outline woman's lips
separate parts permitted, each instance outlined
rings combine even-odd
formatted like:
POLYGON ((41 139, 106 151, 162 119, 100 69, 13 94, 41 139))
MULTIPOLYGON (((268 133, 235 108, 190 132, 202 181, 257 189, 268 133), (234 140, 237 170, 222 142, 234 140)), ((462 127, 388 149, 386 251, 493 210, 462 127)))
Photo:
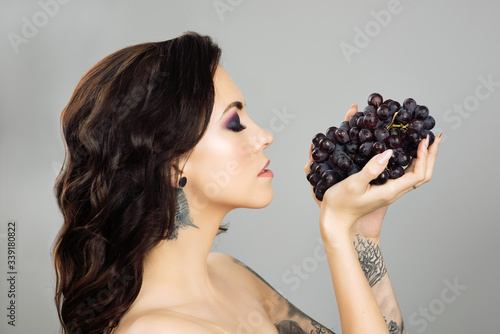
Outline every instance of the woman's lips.
POLYGON ((263 172, 258 175, 258 177, 273 177, 274 175, 272 171, 268 169, 265 169, 263 172))
POLYGON ((270 164, 270 160, 268 160, 264 167, 258 175, 258 177, 273 177, 273 174, 271 170, 265 168, 270 164))

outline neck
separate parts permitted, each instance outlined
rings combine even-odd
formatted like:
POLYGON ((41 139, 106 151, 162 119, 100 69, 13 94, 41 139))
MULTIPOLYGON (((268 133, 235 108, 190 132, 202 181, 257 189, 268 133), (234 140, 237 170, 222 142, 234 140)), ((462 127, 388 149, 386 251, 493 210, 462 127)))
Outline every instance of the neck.
POLYGON ((194 198, 188 189, 181 188, 178 192, 178 203, 176 217, 176 227, 170 239, 163 241, 150 252, 144 263, 143 282, 140 295, 148 294, 156 298, 166 300, 162 292, 169 296, 169 300, 175 303, 186 303, 188 298, 192 301, 214 297, 216 293, 209 276, 207 259, 220 225, 225 215, 229 212, 231 208, 224 208, 206 205, 201 208, 197 208, 194 202, 194 198))

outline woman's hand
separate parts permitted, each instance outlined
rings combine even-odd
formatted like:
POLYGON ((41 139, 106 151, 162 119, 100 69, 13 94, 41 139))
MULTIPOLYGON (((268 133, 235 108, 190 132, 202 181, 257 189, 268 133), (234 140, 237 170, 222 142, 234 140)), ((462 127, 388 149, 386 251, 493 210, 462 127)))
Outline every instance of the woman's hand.
MULTIPOLYGON (((436 156, 442 136, 438 136, 432 146, 428 147, 428 138, 422 140, 418 148, 418 156, 406 170, 403 176, 394 180, 389 180, 385 185, 371 185, 369 182, 377 177, 384 169, 393 151, 388 150, 372 158, 361 171, 351 176, 331 187, 325 192, 322 203, 313 196, 321 210, 321 226, 322 236, 329 238, 340 232, 350 233, 353 229, 360 229, 366 237, 376 237, 380 234, 381 220, 385 214, 386 207, 404 194, 425 183, 431 179, 436 156), (372 213, 372 217, 360 218, 372 213), (377 224, 371 224, 374 220, 377 224)), ((357 105, 353 105, 346 116, 348 118, 357 111, 357 105)), ((309 172, 309 166, 312 161, 311 155, 309 161, 304 171, 309 172)))

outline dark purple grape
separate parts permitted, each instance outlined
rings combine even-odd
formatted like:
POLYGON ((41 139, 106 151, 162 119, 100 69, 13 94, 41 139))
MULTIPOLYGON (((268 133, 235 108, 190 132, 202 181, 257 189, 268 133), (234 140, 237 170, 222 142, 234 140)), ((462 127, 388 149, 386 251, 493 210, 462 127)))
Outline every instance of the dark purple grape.
POLYGON ((337 142, 344 144, 348 142, 350 138, 349 139, 349 135, 348 131, 350 131, 344 127, 343 128, 339 128, 336 130, 334 135, 337 142))
POLYGON ((357 114, 353 115, 349 118, 349 127, 352 128, 356 126, 356 120, 361 116, 357 116, 357 114))
POLYGON ((322 201, 324 194, 329 187, 321 181, 320 180, 316 186, 315 190, 315 194, 316 198, 320 201, 322 201))
POLYGON ((433 132, 429 130, 425 130, 423 131, 422 132, 422 138, 425 138, 428 134, 429 136, 429 145, 430 147, 433 143, 435 139, 435 136, 433 132))
POLYGON ((419 119, 413 118, 415 119, 411 119, 408 123, 408 127, 411 128, 412 128, 420 132, 424 130, 425 128, 425 126, 424 121, 423 121, 419 119))
POLYGON ((351 129, 350 128, 349 121, 343 121, 339 127, 340 128, 345 128, 347 130, 351 129))
POLYGON ((431 116, 429 115, 424 121, 425 128, 426 130, 430 130, 434 128, 435 124, 435 119, 431 116))
POLYGON ((327 170, 322 174, 321 181, 328 187, 330 187, 337 183, 339 178, 336 172, 332 170, 327 170))
POLYGON ((393 165, 395 166, 390 167, 388 172, 389 174, 389 178, 392 179, 396 179, 404 175, 404 168, 398 165, 393 165))
POLYGON ((388 181, 389 177, 389 174, 387 170, 384 170, 378 177, 370 182, 371 184, 380 185, 384 184, 388 181))
POLYGON ((322 179, 313 172, 311 170, 307 175, 307 179, 312 186, 316 186, 317 184, 317 183, 322 179))
POLYGON ((428 117, 429 113, 428 107, 421 105, 415 108, 413 112, 413 118, 415 118, 419 120, 424 120, 428 117))
POLYGON ((346 173, 348 177, 349 176, 352 175, 360 171, 361 171, 361 167, 355 163, 352 164, 352 165, 346 173))
POLYGON ((394 128, 394 127, 389 130, 389 135, 392 136, 400 136, 401 138, 402 131, 398 128, 394 128))
MULTIPOLYGON (((329 127, 326 132, 325 135, 327 137, 335 143, 336 143, 335 137, 334 136, 335 132, 338 128, 334 126, 330 127, 329 127)), ((320 144, 316 145, 319 146, 319 145, 320 144)))
POLYGON ((398 124, 402 124, 405 125, 410 121, 411 117, 411 112, 403 107, 401 107, 398 111, 398 113, 395 118, 395 120, 398 124))
POLYGON ((421 132, 411 128, 408 128, 406 132, 406 137, 409 143, 417 146, 422 138, 421 132))
POLYGON ((319 145, 319 140, 324 137, 325 137, 325 134, 321 133, 316 134, 313 138, 312 141, 312 142, 315 147, 318 147, 319 145))
POLYGON ((368 104, 377 108, 383 103, 383 98, 381 94, 377 93, 372 93, 368 98, 368 104))
POLYGON ((318 162, 314 161, 312 163, 311 161, 310 167, 310 171, 313 171, 314 172, 316 168, 319 164, 318 162))
POLYGON ((416 101, 412 98, 407 98, 403 103, 403 107, 405 107, 408 111, 413 112, 417 105, 416 101))
POLYGON ((343 171, 347 171, 352 165, 353 163, 352 159, 348 156, 346 155, 342 155, 344 156, 340 156, 337 162, 337 166, 343 171))
POLYGON ((363 120, 363 124, 365 128, 373 130, 374 129, 378 126, 379 121, 378 117, 374 114, 367 114, 369 115, 365 115, 363 120))
POLYGON ((333 168, 332 166, 332 170, 337 173, 337 174, 339 178, 337 182, 339 182, 346 178, 347 176, 346 172, 342 171, 338 166, 334 166, 333 168))
POLYGON ((312 159, 313 157, 314 161, 321 162, 325 161, 328 157, 328 153, 322 151, 318 148, 314 148, 312 152, 312 159))
POLYGON ((349 136, 352 142, 352 140, 358 140, 358 135, 360 131, 361 130, 357 127, 352 127, 349 131, 349 136))
POLYGON ((327 137, 323 137, 325 138, 321 138, 319 142, 319 149, 324 152, 328 153, 332 153, 333 152, 335 148, 335 144, 327 137))
POLYGON ((384 120, 388 120, 391 115, 391 110, 389 106, 384 104, 377 109, 377 115, 379 119, 384 120))
POLYGON ((340 144, 336 144, 335 147, 334 152, 346 152, 346 148, 345 145, 340 144))
POLYGON ((330 169, 330 167, 325 163, 320 163, 316 168, 314 171, 317 176, 321 178, 322 175, 325 171, 330 169))
POLYGON ((363 116, 359 117, 356 121, 356 127, 360 129, 364 128, 364 117, 366 116, 363 116))
POLYGON ((359 150, 359 154, 363 155, 364 156, 370 156, 372 152, 372 150, 373 142, 369 141, 371 142, 365 142, 360 145, 359 150))
POLYGON ((358 140, 362 143, 369 141, 373 141, 373 133, 368 129, 361 129, 358 135, 358 140))
POLYGON ((412 158, 417 158, 417 149, 418 147, 413 145, 409 145, 406 150, 407 150, 407 151, 412 158))
POLYGON ((350 141, 350 142, 346 144, 346 151, 351 154, 357 154, 359 150, 359 146, 362 144, 358 141, 350 141))
POLYGON ((338 161, 341 156, 345 156, 348 155, 344 152, 334 151, 332 155, 330 155, 329 160, 333 166, 337 166, 338 161))
POLYGON ((400 148, 401 149, 394 150, 397 151, 396 157, 394 161, 395 161, 395 163, 401 166, 406 166, 411 162, 411 158, 409 154, 404 151, 404 150, 400 148))
POLYGON ((390 135, 388 130, 384 127, 377 127, 373 132, 374 137, 375 141, 384 142, 389 136, 390 135))
POLYGON ((384 152, 386 150, 386 146, 384 142, 382 142, 376 141, 378 142, 374 142, 372 148, 372 153, 375 155, 384 152))
POLYGON ((360 154, 356 154, 353 159, 354 163, 362 167, 369 161, 369 157, 368 156, 364 156, 360 154))
POLYGON ((399 110, 401 106, 398 101, 391 101, 388 105, 390 109, 390 117, 394 117, 392 116, 396 113, 395 112, 399 110))
POLYGON ((364 115, 366 115, 368 113, 375 113, 377 109, 376 107, 372 105, 369 105, 365 107, 363 111, 364 115))
POLYGON ((403 145, 403 141, 400 136, 390 135, 387 140, 387 144, 389 148, 394 149, 401 147, 403 145))

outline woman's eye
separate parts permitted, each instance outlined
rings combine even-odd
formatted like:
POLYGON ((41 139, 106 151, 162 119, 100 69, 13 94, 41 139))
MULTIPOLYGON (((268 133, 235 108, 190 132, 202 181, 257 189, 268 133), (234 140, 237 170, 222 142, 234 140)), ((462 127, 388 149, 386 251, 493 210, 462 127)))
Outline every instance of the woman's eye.
POLYGON ((229 121, 226 126, 229 129, 235 132, 238 132, 244 130, 246 127, 241 124, 240 121, 239 115, 236 113, 234 115, 229 121))

